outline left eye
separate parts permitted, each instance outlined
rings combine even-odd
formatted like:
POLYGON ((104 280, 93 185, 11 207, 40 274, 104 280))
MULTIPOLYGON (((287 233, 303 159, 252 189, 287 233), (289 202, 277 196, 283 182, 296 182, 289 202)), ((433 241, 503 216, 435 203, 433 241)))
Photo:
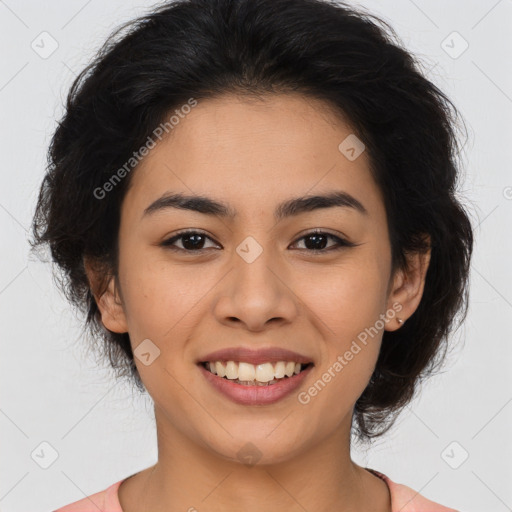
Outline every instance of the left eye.
POLYGON ((306 247, 311 251, 316 252, 327 252, 327 251, 340 249, 345 246, 350 247, 356 245, 344 239, 326 232, 318 231, 313 232, 309 233, 298 239, 295 243, 297 243, 302 240, 308 240, 312 241, 309 244, 305 242, 306 247), (326 250, 325 247, 325 243, 327 239, 331 239, 336 241, 338 243, 326 250))
MULTIPOLYGON (((305 235, 297 240, 292 246, 303 240, 309 240, 310 242, 305 242, 307 252, 326 252, 329 250, 335 250, 344 247, 352 247, 354 244, 344 239, 326 232, 319 231, 315 231, 305 235), (338 243, 325 250, 326 241, 330 238, 338 243)), ((161 243, 162 246, 173 250, 189 252, 199 252, 205 250, 204 244, 206 240, 214 241, 208 236, 202 232, 194 231, 186 231, 177 234, 171 238, 166 240, 161 243), (182 247, 175 246, 175 242, 181 240, 182 247)))

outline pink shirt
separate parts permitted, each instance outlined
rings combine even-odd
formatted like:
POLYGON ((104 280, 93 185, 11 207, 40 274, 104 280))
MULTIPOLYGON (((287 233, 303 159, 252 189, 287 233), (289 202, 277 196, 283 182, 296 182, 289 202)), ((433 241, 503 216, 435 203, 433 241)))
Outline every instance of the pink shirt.
MULTIPOLYGON (((392 512, 458 512, 457 510, 443 506, 424 497, 409 487, 392 481, 384 474, 369 468, 365 468, 386 482, 390 491, 392 512)), ((118 489, 123 480, 120 480, 104 490, 60 508, 52 512, 123 512, 118 497, 118 489)))

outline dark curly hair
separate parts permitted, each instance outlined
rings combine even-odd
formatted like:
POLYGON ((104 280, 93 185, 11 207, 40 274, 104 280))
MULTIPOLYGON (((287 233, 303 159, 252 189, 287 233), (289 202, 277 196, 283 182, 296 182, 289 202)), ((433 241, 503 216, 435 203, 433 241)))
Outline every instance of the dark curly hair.
POLYGON ((366 146, 373 176, 383 194, 390 236, 393 270, 407 266, 406 254, 430 248, 424 234, 431 236, 431 257, 422 298, 417 309, 400 330, 384 332, 381 349, 372 378, 354 406, 357 439, 366 442, 387 432, 400 412, 413 398, 419 382, 439 368, 446 354, 447 338, 458 316, 461 324, 467 315, 470 261, 473 248, 473 231, 468 215, 456 197, 459 114, 450 99, 420 72, 422 66, 402 45, 392 28, 379 17, 339 2, 316 0, 180 0, 155 6, 150 13, 125 24, 112 33, 91 62, 75 80, 68 94, 65 113, 50 141, 47 171, 42 183, 33 220, 31 247, 48 243, 53 261, 57 266, 56 279, 68 299, 87 316, 83 328, 117 374, 134 382, 141 391, 145 389, 135 366, 128 333, 113 333, 104 327, 84 268, 84 257, 94 261, 106 279, 117 276, 118 236, 121 203, 134 172, 129 173, 100 201, 94 191, 103 186, 177 106, 183 105, 192 97, 197 100, 232 93, 246 96, 296 92, 321 100, 349 121, 353 130, 366 146))

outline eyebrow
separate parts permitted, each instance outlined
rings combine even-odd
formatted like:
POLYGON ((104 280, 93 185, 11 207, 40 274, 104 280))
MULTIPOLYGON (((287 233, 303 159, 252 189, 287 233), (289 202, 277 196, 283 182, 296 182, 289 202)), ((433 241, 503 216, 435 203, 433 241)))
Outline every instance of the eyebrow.
MULTIPOLYGON (((274 220, 279 221, 285 218, 320 209, 339 207, 351 208, 364 215, 368 215, 368 212, 361 202, 351 195, 343 191, 334 191, 324 195, 311 195, 289 199, 279 204, 274 213, 274 220)), ((232 219, 236 217, 239 212, 230 205, 202 195, 186 195, 179 193, 167 193, 150 204, 143 212, 143 218, 156 212, 171 208, 189 210, 208 215, 232 219)))

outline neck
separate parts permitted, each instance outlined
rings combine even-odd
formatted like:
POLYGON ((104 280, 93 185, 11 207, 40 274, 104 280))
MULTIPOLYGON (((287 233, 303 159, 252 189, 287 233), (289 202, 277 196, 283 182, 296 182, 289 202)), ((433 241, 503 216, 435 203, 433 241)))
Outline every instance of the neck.
POLYGON ((166 423, 156 409, 159 460, 156 465, 126 480, 119 489, 119 498, 124 512, 150 512, 206 509, 213 512, 243 510, 247 512, 273 512, 314 510, 320 512, 326 511, 354 512, 362 510, 372 510, 376 512, 391 512, 389 491, 385 482, 356 464, 350 459, 350 428, 340 428, 336 435, 320 443, 280 459, 265 459, 262 454, 256 455, 255 446, 242 443, 236 452, 252 455, 253 462, 260 457, 256 464, 251 465, 251 459, 235 455, 231 458, 213 451, 210 446, 205 446, 166 423))

